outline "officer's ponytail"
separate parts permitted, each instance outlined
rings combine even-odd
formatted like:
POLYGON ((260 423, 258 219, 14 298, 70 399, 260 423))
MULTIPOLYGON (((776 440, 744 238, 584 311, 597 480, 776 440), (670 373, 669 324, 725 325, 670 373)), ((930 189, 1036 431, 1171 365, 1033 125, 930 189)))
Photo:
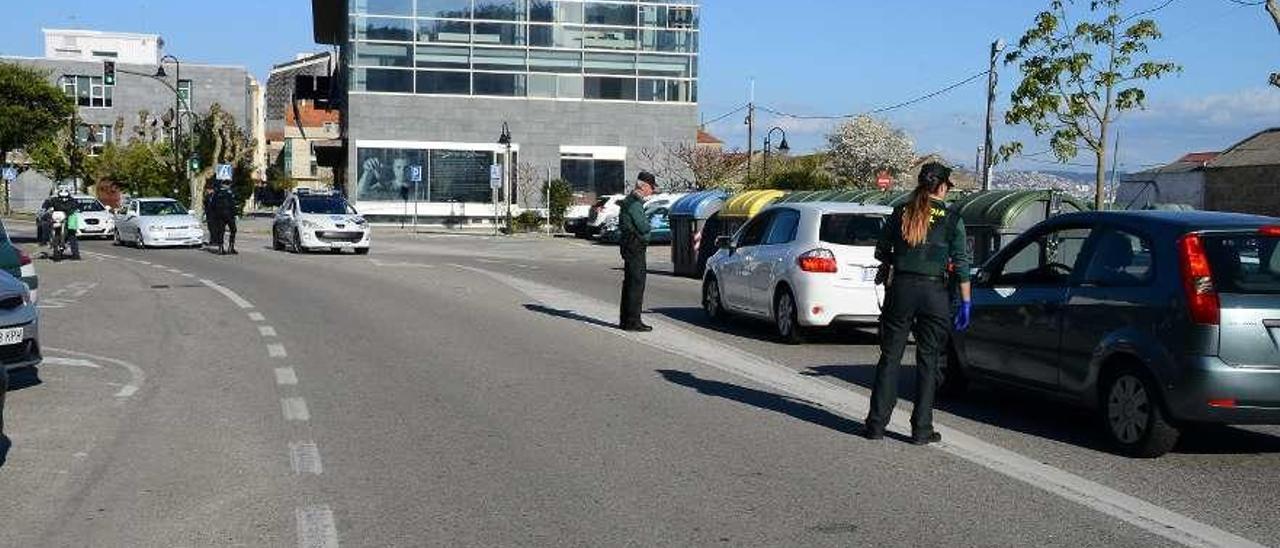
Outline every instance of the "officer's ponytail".
POLYGON ((901 231, 904 239, 909 246, 914 247, 920 245, 926 241, 930 224, 932 212, 931 196, 936 193, 939 187, 945 184, 950 185, 951 169, 936 162, 932 162, 923 166, 919 176, 918 183, 903 211, 901 231))

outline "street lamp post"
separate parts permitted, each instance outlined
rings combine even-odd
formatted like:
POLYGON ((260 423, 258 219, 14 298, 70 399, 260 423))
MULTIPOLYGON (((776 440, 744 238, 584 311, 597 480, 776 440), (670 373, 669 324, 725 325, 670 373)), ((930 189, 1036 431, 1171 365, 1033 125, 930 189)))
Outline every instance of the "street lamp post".
POLYGON ((511 166, 511 153, 512 137, 507 122, 503 122, 501 134, 497 142, 505 148, 502 169, 502 179, 503 193, 505 205, 505 219, 508 235, 512 235, 511 202, 510 174, 511 166))
POLYGON ((195 180, 191 175, 182 140, 181 129, 183 99, 181 95, 181 67, 180 62, 174 55, 166 54, 160 60, 156 73, 153 77, 162 81, 168 76, 163 65, 167 61, 172 62, 175 67, 174 83, 173 90, 175 95, 172 137, 175 159, 179 167, 176 173, 180 173, 181 178, 186 179, 189 187, 191 203, 190 207, 194 212, 200 209, 199 191, 195 180))
POLYGON ((782 133, 782 139, 778 147, 778 151, 784 154, 788 153, 790 149, 787 139, 785 130, 780 127, 773 127, 766 135, 764 143, 764 153, 763 164, 764 176, 767 180, 769 176, 769 163, 772 141, 772 136, 775 131, 782 133))

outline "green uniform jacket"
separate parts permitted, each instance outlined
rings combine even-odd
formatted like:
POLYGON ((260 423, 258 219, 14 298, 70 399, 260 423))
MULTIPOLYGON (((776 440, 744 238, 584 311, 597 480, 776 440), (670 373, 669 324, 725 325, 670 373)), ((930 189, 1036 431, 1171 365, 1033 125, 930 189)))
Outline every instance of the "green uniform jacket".
POLYGON ((947 208, 946 203, 934 200, 932 206, 930 226, 926 240, 923 244, 913 247, 908 245, 902 235, 902 218, 905 206, 898 206, 888 220, 876 248, 875 256, 880 262, 892 265, 895 272, 944 277, 950 263, 954 265, 955 273, 961 282, 969 282, 971 261, 964 223, 958 212, 947 208))
POLYGON ((644 200, 633 193, 627 196, 620 204, 619 227, 621 239, 624 243, 638 237, 639 242, 648 243, 651 231, 651 227, 648 218, 645 213, 644 200))

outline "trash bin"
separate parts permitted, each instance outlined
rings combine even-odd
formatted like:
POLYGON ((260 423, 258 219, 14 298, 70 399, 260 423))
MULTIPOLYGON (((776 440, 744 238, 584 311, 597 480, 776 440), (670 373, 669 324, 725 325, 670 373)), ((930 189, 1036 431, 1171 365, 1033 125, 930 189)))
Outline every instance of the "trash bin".
POLYGON ((787 195, 785 191, 773 190, 758 190, 745 192, 734 196, 727 201, 719 215, 721 223, 719 235, 732 235, 743 225, 766 207, 787 195))
POLYGON ((975 267, 982 265, 998 250, 1038 223, 1058 214, 1085 211, 1087 206, 1075 198, 1061 191, 1047 190, 993 190, 972 193, 957 200, 956 205, 965 223, 970 249, 975 267))
POLYGON ((674 202, 669 211, 669 220, 672 240, 671 255, 675 275, 699 278, 705 267, 706 260, 715 252, 714 239, 719 233, 718 227, 713 227, 713 220, 728 198, 727 192, 720 190, 710 190, 687 195, 674 202), (710 234, 710 241, 704 240, 704 230, 710 234))

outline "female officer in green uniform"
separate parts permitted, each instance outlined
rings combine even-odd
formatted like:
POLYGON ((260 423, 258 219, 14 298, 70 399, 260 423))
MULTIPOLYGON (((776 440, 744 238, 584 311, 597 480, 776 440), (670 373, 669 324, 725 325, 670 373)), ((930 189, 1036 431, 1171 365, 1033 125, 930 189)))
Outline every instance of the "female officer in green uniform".
POLYGON ((941 441, 941 436, 932 429, 932 410, 939 372, 939 365, 951 325, 950 299, 946 283, 947 265, 951 262, 960 281, 961 303, 954 319, 954 327, 959 330, 967 329, 971 310, 969 271, 970 262, 964 226, 958 212, 948 210, 943 201, 953 184, 950 180, 951 169, 937 163, 929 163, 923 167, 916 187, 907 204, 898 207, 889 219, 876 248, 876 258, 891 269, 881 321, 881 356, 877 366, 870 411, 865 424, 864 437, 881 440, 896 403, 897 374, 910 332, 914 331, 917 345, 917 394, 911 419, 913 444, 921 445, 941 441))

